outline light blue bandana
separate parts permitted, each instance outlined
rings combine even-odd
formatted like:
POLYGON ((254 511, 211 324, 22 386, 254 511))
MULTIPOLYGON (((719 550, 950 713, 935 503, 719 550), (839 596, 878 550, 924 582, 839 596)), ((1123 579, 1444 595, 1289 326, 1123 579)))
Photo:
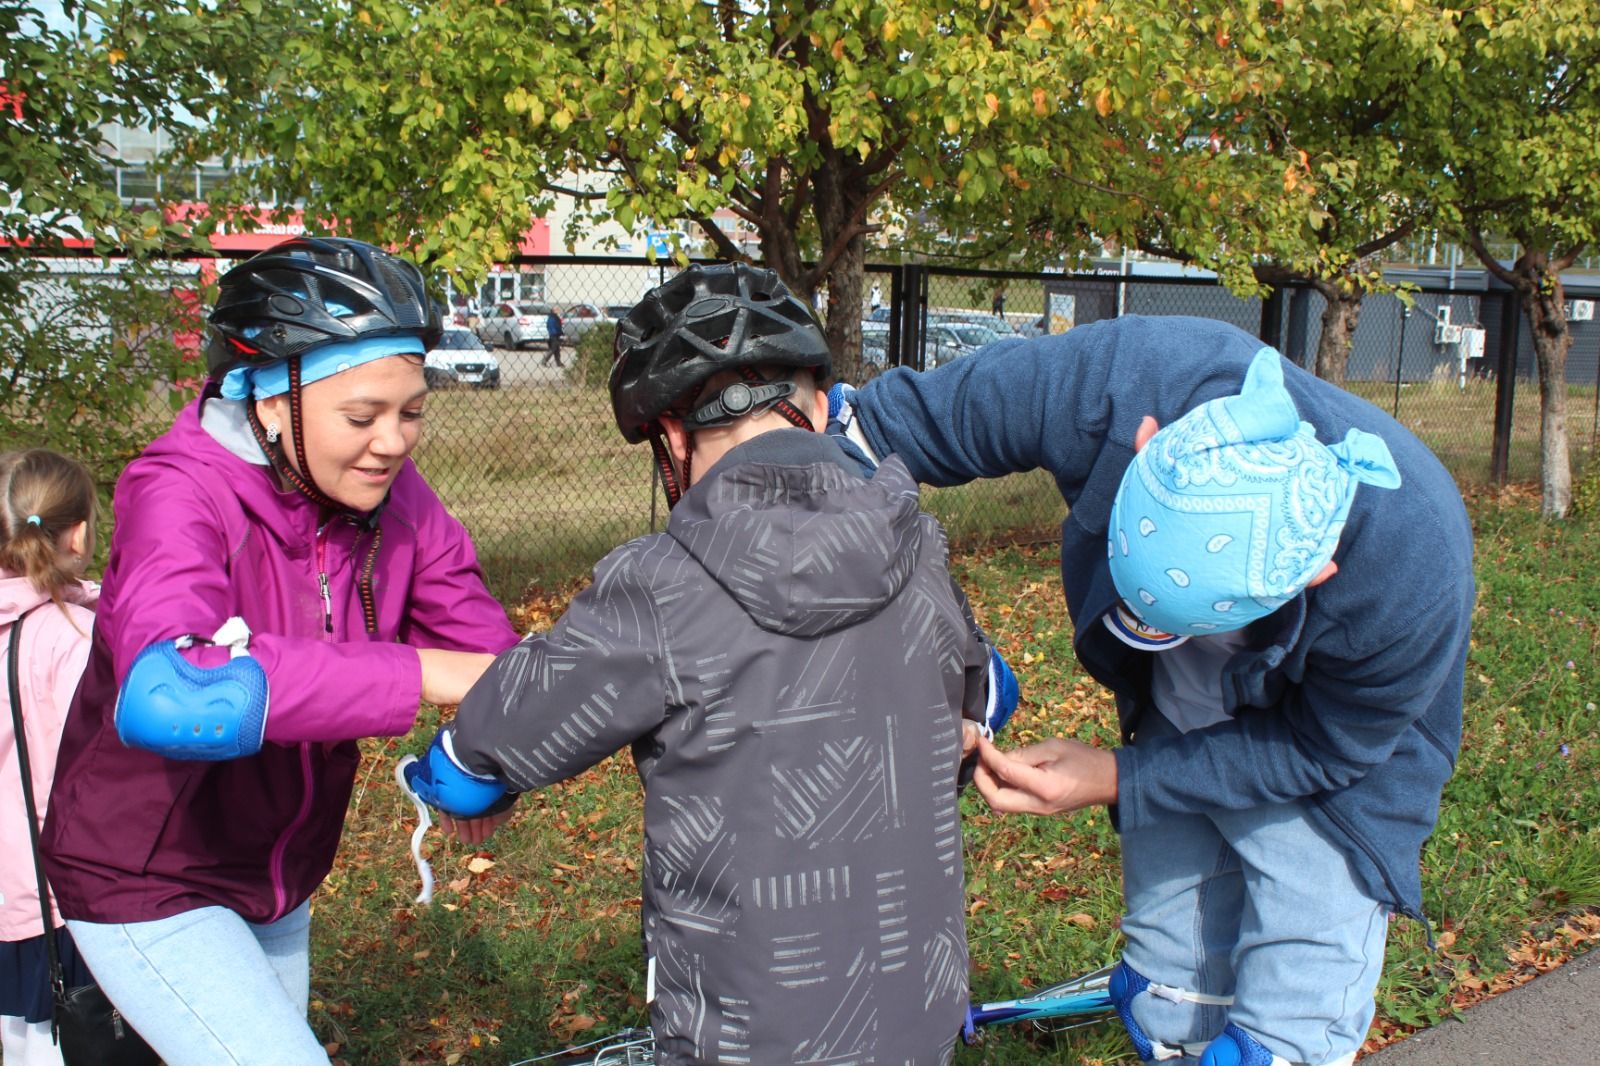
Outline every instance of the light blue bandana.
MULTIPOLYGON (((377 359, 399 354, 425 355, 425 349, 419 337, 401 335, 363 338, 351 341, 329 343, 302 354, 300 376, 302 386, 377 359)), ((224 376, 220 387, 223 398, 238 400, 253 398, 259 400, 289 392, 289 380, 287 360, 260 367, 236 367, 224 376)))
POLYGON ((1129 609, 1147 626, 1172 634, 1189 636, 1237 629, 1283 605, 1307 587, 1333 556, 1358 484, 1395 489, 1401 478, 1385 442, 1375 435, 1352 428, 1342 442, 1327 447, 1316 440, 1312 427, 1302 421, 1284 384, 1279 353, 1264 347, 1252 361, 1240 394, 1209 401, 1160 430, 1135 457, 1125 473, 1111 512, 1108 549, 1113 582, 1129 609))

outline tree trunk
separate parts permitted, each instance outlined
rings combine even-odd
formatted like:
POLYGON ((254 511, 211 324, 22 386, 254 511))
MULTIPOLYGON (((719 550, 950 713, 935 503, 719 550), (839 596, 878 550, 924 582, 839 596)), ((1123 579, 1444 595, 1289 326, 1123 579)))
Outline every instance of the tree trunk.
POLYGON ((832 250, 838 250, 833 259, 822 264, 826 281, 825 333, 833 354, 835 376, 844 381, 863 381, 861 353, 861 321, 864 315, 865 287, 864 283, 865 235, 861 230, 861 201, 867 192, 832 165, 823 165, 813 175, 813 209, 824 257, 832 250))
POLYGON ((1516 290, 1524 304, 1535 348, 1540 388, 1541 414, 1541 515, 1551 519, 1565 519, 1572 504, 1571 471, 1566 412, 1568 395, 1565 367, 1571 341, 1564 314, 1564 289, 1559 275, 1581 252, 1581 244, 1565 251, 1553 263, 1551 247, 1533 247, 1519 235, 1520 255, 1509 269, 1491 254, 1480 230, 1468 229, 1466 236, 1476 255, 1489 271, 1516 290))
POLYGON ((1320 280, 1314 283, 1317 291, 1324 296, 1326 303, 1314 366, 1315 376, 1343 388, 1346 382, 1348 361, 1362 306, 1362 294, 1335 283, 1320 280))
POLYGON ((1540 389, 1541 425, 1540 436, 1541 458, 1541 513, 1545 518, 1564 519, 1571 508, 1572 492, 1567 413, 1568 393, 1565 370, 1571 339, 1564 315, 1564 291, 1558 276, 1552 273, 1540 277, 1536 266, 1533 292, 1524 294, 1536 356, 1540 389))

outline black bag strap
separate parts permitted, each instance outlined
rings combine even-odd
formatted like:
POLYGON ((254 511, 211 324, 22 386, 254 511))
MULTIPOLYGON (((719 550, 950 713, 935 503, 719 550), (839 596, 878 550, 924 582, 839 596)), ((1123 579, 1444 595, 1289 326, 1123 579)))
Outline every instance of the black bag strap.
MULTIPOLYGON (((24 612, 13 622, 9 638, 8 661, 8 686, 12 720, 21 773, 23 794, 42 915, 42 925, 49 963, 53 1002, 59 1002, 66 988, 51 919, 49 889, 41 861, 39 827, 21 706, 19 654, 22 623, 40 604, 24 612)), ((55 1033, 56 1021, 52 1010, 52 1038, 55 1033)))

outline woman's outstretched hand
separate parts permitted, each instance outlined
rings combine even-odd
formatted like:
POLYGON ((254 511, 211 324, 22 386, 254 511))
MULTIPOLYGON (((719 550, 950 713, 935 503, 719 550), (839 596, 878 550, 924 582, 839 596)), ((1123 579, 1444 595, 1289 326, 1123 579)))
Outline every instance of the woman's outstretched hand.
POLYGON ((456 705, 462 701, 472 686, 487 670, 496 657, 491 654, 447 651, 438 649, 418 649, 422 677, 421 696, 423 701, 437 705, 456 705))

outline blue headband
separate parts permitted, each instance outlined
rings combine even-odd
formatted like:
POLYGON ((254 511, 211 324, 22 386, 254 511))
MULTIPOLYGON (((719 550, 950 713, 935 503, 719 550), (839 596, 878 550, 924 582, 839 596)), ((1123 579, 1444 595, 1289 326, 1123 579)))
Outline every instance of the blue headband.
POLYGON ((1401 477, 1385 442, 1375 435, 1352 428, 1342 442, 1328 447, 1317 441, 1311 426, 1300 421, 1293 399, 1285 389, 1280 355, 1265 347, 1253 359, 1239 395, 1213 399, 1161 429, 1131 461, 1114 502, 1108 532, 1111 575, 1120 596, 1140 621, 1167 634, 1197 635, 1238 629, 1277 608, 1306 588, 1332 558, 1358 485, 1397 488, 1401 477))
MULTIPOLYGON (((300 381, 305 385, 366 363, 393 355, 407 354, 424 355, 426 350, 420 339, 412 336, 381 336, 326 344, 301 355, 300 381)), ((286 393, 289 388, 288 366, 286 359, 261 367, 236 367, 225 375, 221 383, 221 396, 234 400, 253 398, 258 400, 286 393)))

